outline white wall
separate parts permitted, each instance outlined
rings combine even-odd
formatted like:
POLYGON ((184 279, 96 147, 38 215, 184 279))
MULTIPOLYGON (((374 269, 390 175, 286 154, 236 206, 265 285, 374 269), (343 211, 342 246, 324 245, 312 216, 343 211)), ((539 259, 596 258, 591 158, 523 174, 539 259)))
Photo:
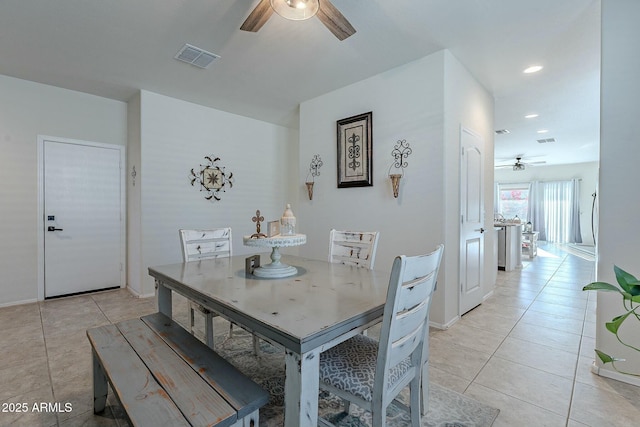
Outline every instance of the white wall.
MULTIPOLYGON (((206 228, 230 226, 233 231, 233 254, 255 253, 254 249, 243 247, 242 236, 255 233, 255 224, 250 220, 259 208, 266 221, 279 219, 287 202, 297 205, 296 195, 291 190, 291 176, 298 176, 297 161, 297 131, 148 92, 142 90, 139 102, 131 103, 135 110, 129 117, 139 115, 140 141, 136 183, 139 188, 133 195, 140 198, 138 215, 135 211, 135 203, 130 202, 130 207, 129 264, 140 266, 139 272, 131 271, 129 284, 134 292, 143 295, 154 294, 154 285, 147 271, 149 266, 182 261, 178 232, 179 228, 206 228), (233 186, 221 194, 221 202, 204 200, 205 193, 190 185, 190 170, 206 163, 204 155, 221 157, 220 165, 233 174, 233 186)), ((129 172, 136 160, 136 154, 130 156, 129 172)), ((135 140, 131 147, 133 152, 138 151, 135 140)), ((130 133, 135 136, 137 129, 131 128, 130 133)), ((132 191, 132 182, 127 186, 132 191)))
MULTIPOLYGON (((640 40, 640 26, 636 25, 640 13, 640 3, 636 0, 602 0, 602 61, 601 84, 601 137, 600 150, 599 205, 600 218, 598 244, 597 280, 615 283, 613 264, 617 265, 640 278, 640 264, 637 257, 640 252, 640 232, 637 226, 640 203, 640 188, 637 184, 637 163, 640 158, 639 123, 640 111, 637 96, 640 91, 640 81, 637 77, 637 71, 640 67, 640 57, 631 40, 640 40)), ((627 359, 624 363, 618 363, 618 367, 626 371, 640 373, 640 353, 624 347, 617 342, 614 335, 605 329, 605 323, 624 312, 619 295, 599 293, 597 303, 596 348, 616 357, 627 359)), ((635 319, 629 319, 630 325, 623 326, 622 335, 636 347, 640 346, 640 329, 635 319)), ((640 385, 637 377, 623 376, 614 372, 609 364, 600 369, 601 374, 640 385)))
POLYGON ((142 198, 141 171, 141 96, 140 92, 128 101, 128 134, 126 183, 127 193, 127 285, 135 294, 140 294, 142 289, 142 281, 145 274, 142 265, 142 229, 141 202, 142 198), (135 178, 133 175, 135 168, 135 178))
POLYGON ((300 145, 299 172, 297 184, 300 206, 297 210, 300 230, 308 235, 308 243, 300 249, 300 255, 318 259, 327 259, 329 229, 379 230, 381 234, 376 259, 376 269, 390 271, 394 257, 401 254, 414 255, 430 251, 439 243, 448 242, 441 277, 432 307, 432 322, 443 325, 455 319, 458 313, 458 269, 459 233, 456 226, 447 227, 452 222, 457 225, 459 216, 459 185, 458 181, 459 159, 459 133, 461 124, 482 133, 490 146, 491 158, 493 152, 491 132, 485 132, 492 127, 493 104, 490 97, 449 52, 443 51, 302 103, 300 109, 300 145), (336 120, 373 111, 373 187, 337 188, 336 120), (388 173, 392 161, 391 152, 397 141, 405 138, 413 150, 400 185, 400 196, 394 200, 388 173), (315 182, 313 201, 309 201, 304 183, 313 154, 321 154, 324 164, 315 182), (455 216, 449 217, 450 209, 457 210, 455 216), (455 236, 444 235, 454 229, 455 236), (452 197, 454 203, 446 203, 452 197))
MULTIPOLYGON (((580 179, 580 220, 582 244, 593 245, 594 241, 592 233, 591 219, 593 199, 592 194, 597 191, 598 171, 598 162, 590 162, 584 163, 561 165, 539 166, 528 167, 521 171, 514 171, 508 168, 499 169, 495 171, 494 180, 498 183, 522 183, 534 181, 555 181, 576 179, 580 179)), ((493 207, 493 203, 489 206, 493 207)))
POLYGON ((111 144, 126 145, 127 137, 127 104, 122 102, 0 75, 0 237, 0 306, 37 300, 38 269, 37 262, 37 228, 42 224, 37 217, 38 192, 37 173, 37 135, 46 135, 111 144))
MULTIPOLYGON (((479 136, 484 143, 484 163, 483 178, 485 218, 485 230, 493 230, 493 211, 492 207, 493 193, 494 122, 494 99, 486 90, 450 52, 445 51, 445 183, 445 245, 452 250, 446 254, 449 258, 445 266, 448 282, 443 313, 441 317, 449 322, 458 315, 460 272, 460 256, 459 248, 461 244, 460 227, 460 154, 461 126, 479 136)), ((484 276, 483 293, 487 295, 494 290, 497 272, 497 261, 493 250, 496 233, 486 232, 484 236, 484 276)), ((437 308, 433 315, 440 315, 437 308)))

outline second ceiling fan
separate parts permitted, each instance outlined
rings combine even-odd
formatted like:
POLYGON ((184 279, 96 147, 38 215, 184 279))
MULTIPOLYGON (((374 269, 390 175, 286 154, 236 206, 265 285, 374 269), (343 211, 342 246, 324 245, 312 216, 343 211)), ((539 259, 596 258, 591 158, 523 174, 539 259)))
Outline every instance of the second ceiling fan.
POLYGON ((545 164, 547 161, 537 161, 533 162, 527 161, 523 161, 523 155, 517 155, 515 158, 516 162, 511 164, 499 165, 495 165, 494 169, 505 168, 512 168, 513 171, 520 171, 525 170, 525 167, 531 165, 545 164))
POLYGON ((285 18, 292 20, 303 20, 316 16, 339 40, 343 40, 354 34, 356 31, 346 18, 342 14, 329 0, 260 0, 260 1, 244 22, 240 28, 241 30, 253 32, 257 32, 266 22, 270 18, 274 11, 285 18))

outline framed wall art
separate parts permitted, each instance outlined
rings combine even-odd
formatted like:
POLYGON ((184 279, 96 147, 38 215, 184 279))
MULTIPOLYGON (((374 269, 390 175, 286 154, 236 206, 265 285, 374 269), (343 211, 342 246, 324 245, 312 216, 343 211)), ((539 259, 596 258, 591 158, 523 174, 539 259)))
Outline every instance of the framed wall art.
POLYGON ((372 168, 373 164, 372 141, 372 112, 362 114, 337 121, 337 187, 339 188, 373 186, 373 173, 372 168))
POLYGON ((225 167, 219 166, 220 157, 204 156, 208 163, 203 165, 201 164, 199 169, 192 168, 190 174, 190 181, 192 186, 198 186, 200 190, 207 193, 205 199, 209 200, 213 199, 218 201, 221 200, 220 192, 225 192, 227 188, 233 187, 233 173, 226 173, 225 167))

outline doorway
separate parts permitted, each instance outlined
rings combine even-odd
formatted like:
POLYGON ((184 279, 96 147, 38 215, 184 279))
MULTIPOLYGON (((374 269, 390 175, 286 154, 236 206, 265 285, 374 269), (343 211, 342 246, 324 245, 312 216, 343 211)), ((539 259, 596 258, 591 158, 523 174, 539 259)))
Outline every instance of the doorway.
POLYGON ((125 282, 124 269, 125 250, 124 173, 124 146, 113 145, 54 137, 38 136, 38 176, 39 193, 38 214, 39 268, 38 299, 43 299, 123 286, 125 282))
POLYGON ((482 139, 471 131, 461 127, 461 135, 460 192, 461 196, 460 261, 460 299, 459 310, 461 316, 481 303, 484 296, 483 292, 484 240, 484 184, 483 173, 484 145, 482 139))

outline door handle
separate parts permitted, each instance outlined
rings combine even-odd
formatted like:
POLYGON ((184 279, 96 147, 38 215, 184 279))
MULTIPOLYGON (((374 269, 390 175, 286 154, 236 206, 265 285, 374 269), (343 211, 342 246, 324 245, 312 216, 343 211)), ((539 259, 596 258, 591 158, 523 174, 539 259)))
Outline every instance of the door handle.
POLYGON ((47 231, 51 232, 56 231, 62 231, 64 230, 60 228, 56 228, 53 226, 48 226, 47 231))
POLYGON ((480 233, 484 233, 485 229, 481 227, 480 229, 473 230, 475 231, 479 231, 480 233))

